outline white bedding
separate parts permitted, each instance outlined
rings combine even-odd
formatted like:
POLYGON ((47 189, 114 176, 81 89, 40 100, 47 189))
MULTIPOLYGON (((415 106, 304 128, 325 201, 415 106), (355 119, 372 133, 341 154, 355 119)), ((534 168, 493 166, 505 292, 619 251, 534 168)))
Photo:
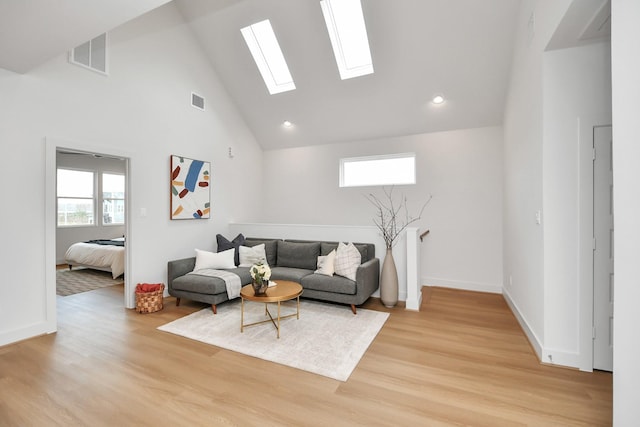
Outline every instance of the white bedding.
POLYGON ((124 273, 124 253, 125 249, 123 246, 103 245, 82 242, 76 243, 70 246, 65 255, 65 262, 71 265, 80 265, 103 270, 111 271, 113 279, 116 278, 124 273))

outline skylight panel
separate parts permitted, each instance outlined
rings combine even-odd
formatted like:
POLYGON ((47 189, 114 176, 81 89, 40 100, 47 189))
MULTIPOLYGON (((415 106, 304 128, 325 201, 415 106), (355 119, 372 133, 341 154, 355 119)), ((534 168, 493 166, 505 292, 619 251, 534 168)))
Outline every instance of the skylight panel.
POLYGON ((275 94, 292 90, 296 88, 285 59, 271 25, 268 19, 241 29, 242 34, 270 93, 275 94))
POLYGON ((320 3, 340 74, 342 80, 374 73, 363 13, 360 0, 321 0, 320 3))

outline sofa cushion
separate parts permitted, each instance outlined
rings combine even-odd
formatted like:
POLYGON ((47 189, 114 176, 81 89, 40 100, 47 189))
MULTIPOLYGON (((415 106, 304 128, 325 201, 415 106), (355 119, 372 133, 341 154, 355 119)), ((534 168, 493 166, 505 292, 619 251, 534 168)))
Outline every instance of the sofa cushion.
POLYGON ((260 244, 265 244, 266 261, 269 266, 275 266, 277 261, 277 244, 280 239, 266 239, 254 238, 250 237, 245 239, 244 245, 249 247, 253 247, 260 244))
POLYGON ((354 281, 356 280, 356 275, 357 269, 361 263, 361 254, 351 242, 347 245, 341 242, 338 246, 334 267, 335 267, 335 274, 345 277, 354 281))
POLYGON ((238 247, 242 245, 245 241, 245 237, 240 233, 231 241, 226 238, 220 234, 216 234, 217 246, 217 252, 225 251, 233 248, 235 250, 234 257, 234 262, 237 267, 239 264, 239 254, 238 247))
MULTIPOLYGON (((205 294, 213 294, 226 293, 226 286, 224 280, 219 278, 197 274, 198 271, 175 278, 172 282, 172 288, 176 290, 205 294)), ((243 286, 249 284, 252 280, 250 275, 249 268, 239 267, 233 269, 232 272, 240 277, 241 283, 243 286)))
POLYGON ((334 275, 330 277, 328 276, 317 274, 311 274, 302 278, 301 284, 304 289, 314 290, 327 292, 352 295, 356 295, 356 282, 341 276, 334 275))
POLYGON ((303 243, 283 241, 278 241, 277 257, 277 261, 276 265, 280 267, 288 267, 305 269, 314 271, 317 266, 317 258, 320 254, 320 242, 308 243, 303 243))
MULTIPOLYGON (((337 250, 338 246, 338 242, 332 243, 334 242, 321 242, 321 256, 325 256, 329 254, 333 250, 337 250)), ((361 264, 369 260, 368 245, 366 244, 362 244, 354 243, 354 246, 357 248, 361 255, 361 264)))
POLYGON ((301 283, 301 280, 308 275, 312 275, 313 271, 311 270, 295 268, 287 267, 282 267, 278 266, 272 268, 271 280, 276 282, 279 280, 285 280, 292 281, 297 283, 301 283))
POLYGON ((214 269, 229 269, 236 268, 234 261, 234 255, 235 249, 232 248, 225 251, 215 253, 203 250, 195 249, 196 257, 194 271, 207 268, 214 269))

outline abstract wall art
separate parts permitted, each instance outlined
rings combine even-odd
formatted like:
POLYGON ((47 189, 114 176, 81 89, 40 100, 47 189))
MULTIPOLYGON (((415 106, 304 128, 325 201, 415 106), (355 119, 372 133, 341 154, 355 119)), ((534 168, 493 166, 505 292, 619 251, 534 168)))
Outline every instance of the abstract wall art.
POLYGON ((210 197, 211 167, 209 162, 191 159, 181 156, 171 155, 171 198, 170 209, 171 219, 208 219, 210 216, 210 197))

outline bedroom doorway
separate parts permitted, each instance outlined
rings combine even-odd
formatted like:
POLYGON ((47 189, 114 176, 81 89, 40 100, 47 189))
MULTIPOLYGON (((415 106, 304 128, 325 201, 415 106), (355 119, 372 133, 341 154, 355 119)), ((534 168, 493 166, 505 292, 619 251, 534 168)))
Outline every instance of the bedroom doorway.
POLYGON ((66 296, 124 283, 124 261, 126 160, 119 157, 68 149, 56 149, 56 156, 56 295, 66 296))
MULTIPOLYGON (((124 268, 128 273, 121 278, 124 284, 123 306, 127 308, 134 308, 134 297, 128 277, 131 277, 130 259, 131 235, 131 218, 130 209, 132 194, 130 180, 131 173, 130 166, 131 153, 111 147, 98 146, 85 143, 45 138, 45 220, 45 234, 46 238, 45 257, 45 267, 46 321, 51 331, 57 330, 57 311, 56 278, 57 265, 59 264, 57 227, 58 221, 57 198, 57 180, 58 152, 77 153, 77 157, 107 158, 116 159, 124 167, 118 171, 124 176, 125 188, 124 200, 119 202, 124 210, 123 214, 122 235, 127 237, 127 249, 124 256, 124 268)), ((107 203, 117 207, 118 202, 107 197, 107 203)), ((103 222, 116 219, 114 217, 108 218, 104 216, 98 219, 103 222)), ((95 211, 103 212, 102 206, 96 207, 95 211)), ((114 227, 111 231, 121 234, 114 227)), ((111 214, 117 213, 112 210, 106 210, 111 214)), ((119 172, 113 170, 104 172, 119 172)), ((72 240, 78 236, 69 238, 72 240)), ((60 242, 63 246, 65 242, 60 242)))

